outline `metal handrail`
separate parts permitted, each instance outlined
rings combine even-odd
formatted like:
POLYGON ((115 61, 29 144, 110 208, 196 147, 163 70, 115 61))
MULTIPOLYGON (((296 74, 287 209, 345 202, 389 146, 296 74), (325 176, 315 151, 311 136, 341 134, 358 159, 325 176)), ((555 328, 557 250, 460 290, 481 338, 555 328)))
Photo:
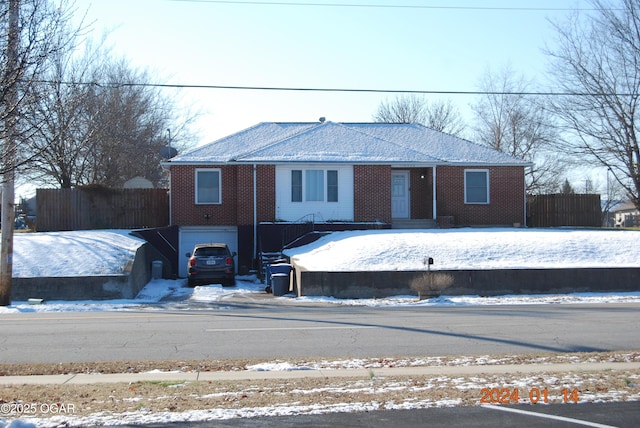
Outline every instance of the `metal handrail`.
POLYGON ((315 214, 308 214, 295 221, 289 226, 282 230, 282 247, 280 248, 284 248, 289 244, 304 235, 315 231, 315 214))

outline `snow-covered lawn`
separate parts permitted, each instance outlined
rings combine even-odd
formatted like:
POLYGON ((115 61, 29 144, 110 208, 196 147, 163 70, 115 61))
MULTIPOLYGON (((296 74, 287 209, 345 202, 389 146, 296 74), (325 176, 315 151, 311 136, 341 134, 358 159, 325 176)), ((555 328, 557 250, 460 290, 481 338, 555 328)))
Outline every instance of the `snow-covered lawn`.
POLYGON ((617 267, 640 267, 639 231, 566 229, 524 229, 502 228, 488 229, 465 228, 416 231, 412 230, 382 230, 337 232, 323 237, 313 243, 285 251, 297 265, 313 271, 373 271, 420 270, 425 268, 425 259, 430 257, 435 259, 431 269, 442 270, 523 269, 617 267))
POLYGON ((13 277, 70 277, 119 274, 123 273, 128 260, 132 259, 136 251, 145 241, 130 235, 128 230, 95 230, 89 231, 48 232, 36 233, 18 233, 14 235, 13 277))

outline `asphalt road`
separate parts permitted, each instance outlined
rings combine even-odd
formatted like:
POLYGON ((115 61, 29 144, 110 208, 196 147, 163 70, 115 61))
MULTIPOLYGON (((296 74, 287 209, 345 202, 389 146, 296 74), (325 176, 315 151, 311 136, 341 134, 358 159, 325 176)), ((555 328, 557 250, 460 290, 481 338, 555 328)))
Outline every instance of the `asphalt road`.
POLYGON ((0 315, 0 362, 65 362, 134 360, 255 358, 262 359, 278 358, 472 355, 625 350, 640 349, 640 304, 476 306, 453 307, 361 307, 320 304, 288 304, 285 299, 238 299, 219 303, 169 309, 161 306, 123 312, 23 313, 0 315))

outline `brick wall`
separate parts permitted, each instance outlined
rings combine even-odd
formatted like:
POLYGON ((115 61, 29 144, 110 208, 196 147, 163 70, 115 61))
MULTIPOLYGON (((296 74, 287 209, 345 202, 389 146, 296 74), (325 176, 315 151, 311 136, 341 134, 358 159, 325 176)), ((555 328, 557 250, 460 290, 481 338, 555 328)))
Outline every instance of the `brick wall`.
POLYGON ((437 216, 453 216, 455 225, 511 225, 524 222, 524 169, 520 167, 491 167, 487 168, 459 167, 437 167, 437 216), (464 204, 464 169, 489 169, 490 204, 464 204))
POLYGON ((359 222, 376 221, 391 222, 391 167, 388 165, 354 165, 354 221, 359 222))
POLYGON ((257 168, 257 197, 258 213, 257 211, 258 222, 272 221, 276 221, 276 186, 275 171, 276 169, 274 165, 259 165, 257 168))
MULTIPOLYGON (((235 191, 236 195, 237 213, 237 225, 248 225, 253 224, 253 167, 250 165, 235 166, 236 178, 236 187, 235 191)), ((223 197, 223 205, 227 202, 223 197)))
MULTIPOLYGON (((524 169, 519 167, 501 167, 479 168, 489 170, 490 190, 490 204, 464 204, 464 167, 437 167, 438 216, 453 216, 456 225, 510 225, 524 222, 524 169)), ((253 165, 232 166, 212 166, 222 171, 222 204, 195 205, 195 166, 172 166, 171 195, 173 224, 184 226, 209 225, 253 225, 253 165), (210 218, 206 219, 204 214, 209 214, 210 218)), ((387 165, 354 165, 354 220, 358 222, 379 221, 391 223, 391 167, 387 165)), ((411 170, 411 219, 432 218, 432 172, 430 168, 411 170)), ((275 165, 258 165, 257 170, 258 202, 258 222, 275 221, 275 165)))
MULTIPOLYGON (((249 165, 231 166, 225 165, 217 166, 208 164, 205 168, 217 168, 221 170, 222 190, 222 204, 195 204, 195 170, 205 166, 181 166, 177 165, 171 167, 171 191, 172 219, 173 224, 183 226, 216 225, 253 225, 253 166, 249 165)), ((275 217, 275 166, 257 166, 258 196, 258 221, 273 221, 275 217)))
POLYGON ((410 169, 410 187, 411 191, 410 210, 410 218, 415 219, 433 219, 433 209, 432 211, 433 201, 432 168, 426 168, 422 169, 410 169))

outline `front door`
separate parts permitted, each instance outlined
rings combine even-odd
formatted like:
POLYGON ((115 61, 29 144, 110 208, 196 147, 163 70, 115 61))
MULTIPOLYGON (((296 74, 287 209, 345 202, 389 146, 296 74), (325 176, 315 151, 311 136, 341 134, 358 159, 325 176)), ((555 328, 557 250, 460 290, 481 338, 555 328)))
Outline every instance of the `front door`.
POLYGON ((410 217, 409 212, 409 171, 394 171, 392 174, 392 218, 401 219, 407 219, 410 217))

